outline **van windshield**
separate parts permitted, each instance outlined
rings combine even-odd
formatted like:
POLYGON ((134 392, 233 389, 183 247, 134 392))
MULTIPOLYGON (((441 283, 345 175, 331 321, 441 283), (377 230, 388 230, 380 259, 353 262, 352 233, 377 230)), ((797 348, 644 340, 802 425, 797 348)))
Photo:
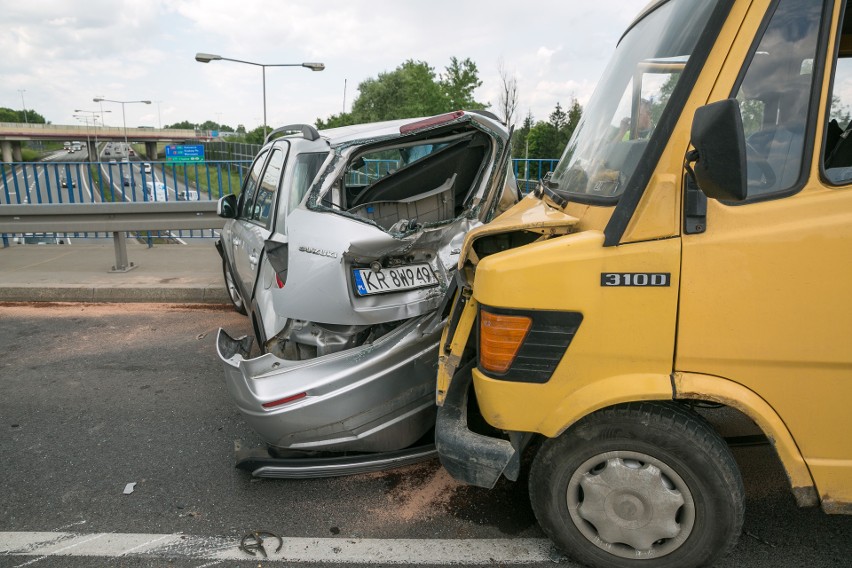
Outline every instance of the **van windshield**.
POLYGON ((654 9, 631 28, 621 40, 612 59, 603 74, 549 182, 549 187, 581 201, 590 198, 613 198, 622 194, 648 147, 648 141, 717 3, 688 0, 672 0, 654 9))

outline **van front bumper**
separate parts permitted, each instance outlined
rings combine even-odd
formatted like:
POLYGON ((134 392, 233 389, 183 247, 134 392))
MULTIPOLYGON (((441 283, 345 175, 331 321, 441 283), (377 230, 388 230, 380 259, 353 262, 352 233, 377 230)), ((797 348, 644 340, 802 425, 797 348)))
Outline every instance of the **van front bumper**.
POLYGON ((469 429, 467 413, 468 403, 468 394, 472 381, 472 368, 475 362, 473 361, 457 371, 451 382, 443 405, 438 408, 436 424, 435 443, 441 463, 454 478, 467 484, 492 489, 502 474, 513 481, 517 479, 520 467, 520 451, 516 448, 520 445, 521 437, 512 437, 519 442, 515 445, 511 441, 478 434, 469 429))

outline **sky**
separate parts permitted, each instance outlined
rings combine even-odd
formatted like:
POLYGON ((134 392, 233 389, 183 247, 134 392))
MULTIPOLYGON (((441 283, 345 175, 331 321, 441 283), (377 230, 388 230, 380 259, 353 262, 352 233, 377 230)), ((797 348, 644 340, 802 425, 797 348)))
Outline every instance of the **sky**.
POLYGON ((527 2, 496 0, 369 0, 282 0, 272 1, 236 0, 0 0, 0 107, 34 109, 54 124, 80 124, 74 111, 112 111, 104 115, 107 126, 122 126, 122 104, 92 102, 93 97, 127 101, 152 100, 152 105, 124 104, 127 126, 161 126, 187 120, 196 124, 209 120, 235 128, 241 124, 250 130, 263 124, 263 88, 261 67, 224 61, 202 64, 193 59, 198 51, 263 64, 322 62, 327 67, 321 73, 297 67, 266 68, 267 124, 272 127, 295 123, 311 123, 350 108, 360 82, 393 70, 408 59, 426 62, 441 74, 453 58, 474 60, 482 83, 474 97, 497 112, 501 83, 499 65, 519 82, 517 123, 530 111, 535 120, 546 120, 558 101, 565 109, 573 98, 585 104, 623 32, 648 0, 534 0, 527 2))

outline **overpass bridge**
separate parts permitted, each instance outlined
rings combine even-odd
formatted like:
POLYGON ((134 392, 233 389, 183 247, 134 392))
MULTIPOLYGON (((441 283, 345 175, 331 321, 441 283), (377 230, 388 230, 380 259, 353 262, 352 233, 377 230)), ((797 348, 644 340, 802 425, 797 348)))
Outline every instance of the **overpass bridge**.
POLYGON ((97 156, 98 152, 94 145, 94 141, 124 141, 126 136, 128 143, 145 143, 145 153, 149 159, 157 159, 157 143, 179 143, 204 141, 209 140, 207 132, 181 129, 157 129, 145 127, 133 128, 114 127, 98 126, 10 123, 0 123, 0 157, 5 163, 22 161, 21 150, 21 142, 34 140, 87 141, 89 156, 97 156))

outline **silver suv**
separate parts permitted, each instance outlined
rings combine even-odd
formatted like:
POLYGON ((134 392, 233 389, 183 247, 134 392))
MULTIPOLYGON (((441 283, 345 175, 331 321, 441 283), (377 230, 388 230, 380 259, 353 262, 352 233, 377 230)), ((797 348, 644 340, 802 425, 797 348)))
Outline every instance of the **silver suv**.
POLYGON ((220 329, 218 347, 231 395, 249 423, 274 451, 301 450, 383 452, 405 448, 426 434, 434 424, 434 386, 441 319, 438 307, 451 285, 465 233, 517 202, 518 193, 509 158, 509 132, 493 115, 460 111, 440 116, 361 125, 319 131, 308 125, 287 126, 272 133, 252 164, 239 196, 227 195, 219 201, 219 214, 228 219, 217 245, 222 257, 225 281, 235 309, 250 316, 262 356, 250 359, 251 338, 233 339, 220 329))

